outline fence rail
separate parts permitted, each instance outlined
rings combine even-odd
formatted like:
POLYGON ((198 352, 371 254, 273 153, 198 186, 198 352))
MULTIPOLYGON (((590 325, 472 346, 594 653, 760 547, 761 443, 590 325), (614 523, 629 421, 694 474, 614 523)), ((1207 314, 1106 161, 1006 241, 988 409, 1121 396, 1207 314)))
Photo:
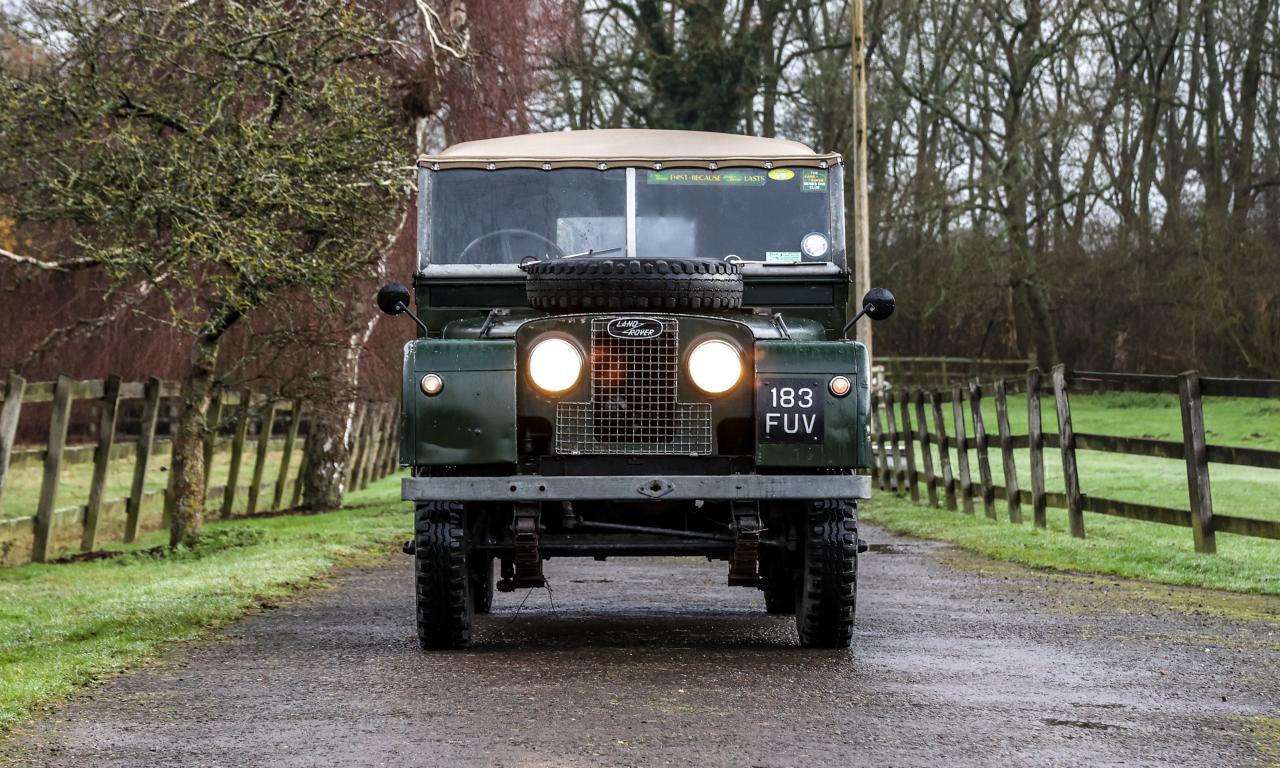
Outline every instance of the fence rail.
MULTIPOLYGON (((146 490, 149 468, 172 442, 156 434, 162 405, 180 394, 179 384, 154 378, 141 382, 123 382, 117 375, 100 380, 74 380, 63 375, 50 382, 28 382, 12 372, 0 386, 0 503, 15 470, 35 465, 42 468, 39 499, 33 514, 0 520, 0 566, 45 561, 60 553, 92 551, 112 533, 125 543, 135 541, 140 531, 168 527, 171 517, 171 489, 146 490), (47 436, 43 445, 21 446, 15 443, 25 404, 51 403, 47 436), (86 503, 68 507, 58 506, 65 465, 93 463, 86 503), (68 445, 68 432, 74 403, 92 403, 96 440, 93 444, 68 445), (129 493, 121 498, 105 498, 111 461, 133 460, 129 493), (120 414, 124 403, 142 406, 136 434, 120 435, 120 414)), ((208 471, 216 455, 230 455, 226 484, 210 488, 206 471, 207 512, 222 518, 297 507, 302 495, 309 408, 302 400, 283 400, 243 390, 218 391, 206 413, 213 439, 205 440, 204 461, 208 471), (274 477, 267 477, 268 457, 274 449, 282 454, 274 477), (245 483, 241 481, 247 450, 251 445, 253 454, 245 483), (296 456, 300 450, 299 466, 291 482, 289 476, 296 456)), ((397 470, 397 409, 386 403, 359 403, 350 432, 352 460, 348 462, 347 488, 360 488, 397 470)))
POLYGON ((1059 364, 1046 376, 1035 368, 1014 382, 1001 377, 986 385, 974 379, 941 391, 893 387, 872 395, 872 425, 876 447, 875 480, 881 490, 909 494, 913 501, 920 501, 922 484, 927 504, 973 514, 979 501, 987 518, 998 518, 997 501, 1005 501, 1009 522, 1023 523, 1022 506, 1030 506, 1035 527, 1046 527, 1046 508, 1067 509, 1072 536, 1085 537, 1084 511, 1128 519, 1191 528, 1197 552, 1215 553, 1217 532, 1280 540, 1280 521, 1219 514, 1213 510, 1209 462, 1280 470, 1280 451, 1207 444, 1203 416, 1203 397, 1280 398, 1280 380, 1229 379, 1202 377, 1195 371, 1171 376, 1080 371, 1071 374, 1059 364), (1188 509, 1178 509, 1088 495, 1082 491, 1076 456, 1078 449, 1182 460, 1187 465, 1188 509), (1174 394, 1179 398, 1183 432, 1182 442, 1075 432, 1072 422, 1070 393, 1132 391, 1174 394), (1017 391, 1028 394, 1028 434, 1011 435, 1007 396, 1017 391), (1045 448, 1058 449, 1063 469, 1064 492, 1052 493, 1045 491, 1045 448), (1041 395, 1051 395, 1058 426, 1057 434, 1042 431, 1041 395), (1028 450, 1031 489, 1019 488, 1015 449, 1028 450), (994 404, 996 443, 992 445, 984 403, 994 404), (956 435, 947 435, 943 411, 950 399, 956 435), (1005 482, 997 486, 991 470, 993 448, 1005 482), (963 403, 968 400, 973 436, 968 435, 963 403), (926 405, 932 415, 933 433, 927 428, 926 405), (979 477, 974 479, 970 453, 976 459, 979 477), (957 461, 953 475, 950 449, 954 445, 957 461), (915 447, 922 449, 918 468, 915 447))
POLYGON ((986 359, 951 357, 875 357, 876 365, 883 368, 884 378, 898 388, 935 388, 948 386, 954 382, 981 379, 985 380, 1023 375, 1027 367, 1027 359, 986 359))

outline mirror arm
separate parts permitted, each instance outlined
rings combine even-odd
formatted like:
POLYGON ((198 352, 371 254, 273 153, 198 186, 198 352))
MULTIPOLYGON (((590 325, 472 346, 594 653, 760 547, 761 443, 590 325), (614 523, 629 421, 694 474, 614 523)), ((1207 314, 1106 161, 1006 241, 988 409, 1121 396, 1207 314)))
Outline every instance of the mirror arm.
POLYGON ((867 312, 871 309, 871 305, 864 305, 864 306, 860 312, 852 319, 845 324, 842 330, 841 337, 843 338, 847 337, 848 332, 856 323, 860 319, 867 314, 867 312))
POLYGON ((428 329, 424 322, 407 306, 402 302, 397 302, 397 309, 408 315, 417 325, 425 338, 428 334, 428 329))

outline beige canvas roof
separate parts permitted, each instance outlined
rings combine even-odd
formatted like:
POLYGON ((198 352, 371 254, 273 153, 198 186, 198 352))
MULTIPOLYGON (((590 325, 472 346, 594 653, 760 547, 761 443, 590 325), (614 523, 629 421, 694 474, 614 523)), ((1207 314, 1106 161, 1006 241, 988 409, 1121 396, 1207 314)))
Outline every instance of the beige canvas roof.
POLYGON ((600 129, 521 135, 455 144, 436 155, 423 155, 418 165, 431 168, 578 167, 649 167, 660 166, 770 167, 777 165, 824 167, 842 162, 838 154, 818 154, 803 144, 790 140, 708 132, 640 129, 600 129))

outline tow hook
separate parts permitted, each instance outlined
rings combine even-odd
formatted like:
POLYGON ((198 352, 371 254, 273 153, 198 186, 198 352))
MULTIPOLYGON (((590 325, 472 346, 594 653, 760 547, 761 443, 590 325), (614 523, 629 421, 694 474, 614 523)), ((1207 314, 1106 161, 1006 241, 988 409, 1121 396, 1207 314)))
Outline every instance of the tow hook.
POLYGON ((869 546, 867 542, 860 538, 857 541, 857 553, 864 553, 869 550, 869 546))
POLYGON ((407 555, 414 555, 416 551, 416 541, 413 539, 409 539, 402 544, 402 552, 407 555))

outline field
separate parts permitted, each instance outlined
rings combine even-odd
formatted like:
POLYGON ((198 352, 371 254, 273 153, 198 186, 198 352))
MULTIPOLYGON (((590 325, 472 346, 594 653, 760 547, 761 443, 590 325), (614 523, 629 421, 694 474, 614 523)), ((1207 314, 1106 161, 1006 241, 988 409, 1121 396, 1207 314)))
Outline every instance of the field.
MULTIPOLYGON (((1007 523, 1007 506, 998 500, 999 522, 983 518, 980 499, 975 517, 915 505, 880 491, 865 516, 898 532, 948 540, 975 551, 1032 566, 1113 574, 1171 583, 1280 594, 1280 542, 1218 533, 1218 555, 1195 555, 1190 529, 1085 514, 1087 540, 1074 540, 1069 536, 1065 511, 1049 508, 1047 531, 1036 531, 1030 523, 1030 509, 1024 504, 1024 525, 1007 523)), ((1188 507, 1186 469, 1183 461, 1080 450, 1077 455, 1084 494, 1184 509, 1188 507)), ((1076 432, 1181 440, 1181 421, 1176 397, 1134 393, 1104 393, 1071 396, 1073 424, 1076 432)), ((1280 450, 1280 403, 1259 399, 1207 398, 1204 405, 1207 437, 1211 444, 1280 450)), ((1210 471, 1215 512, 1280 520, 1280 471, 1211 463, 1210 471)), ((1062 468, 1058 449, 1045 448, 1046 490, 1062 492, 1062 468)), ((1026 396, 1012 396, 1009 403, 1012 433, 1027 434, 1026 396)), ((1021 450, 1016 459, 1021 488, 1030 488, 1028 452, 1021 450)), ((1051 398, 1042 399, 1044 431, 1058 431, 1051 398)), ((992 453, 992 469, 996 484, 1004 484, 997 451, 992 453)), ((944 423, 950 435, 955 435, 950 402, 944 408, 944 423)), ((983 408, 989 434, 994 432, 994 408, 983 408)), ((966 403, 965 415, 972 436, 972 423, 966 403)), ((952 466, 956 468, 956 451, 951 450, 952 466)), ((976 460, 971 472, 977 480, 976 460)))

